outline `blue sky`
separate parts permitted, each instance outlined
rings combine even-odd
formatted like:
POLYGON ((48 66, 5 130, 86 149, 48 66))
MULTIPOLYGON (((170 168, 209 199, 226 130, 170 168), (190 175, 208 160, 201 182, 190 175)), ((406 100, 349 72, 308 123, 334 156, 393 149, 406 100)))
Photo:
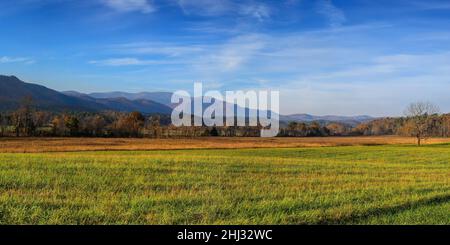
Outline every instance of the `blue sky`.
POLYGON ((229 90, 248 89, 275 89, 280 91, 282 113, 298 113, 351 115, 366 114, 377 116, 400 115, 408 103, 421 100, 437 103, 444 112, 450 111, 450 1, 392 0, 280 0, 276 1, 192 0, 26 0, 6 1, 0 0, 0 74, 12 75, 59 90, 75 90, 83 92, 122 91, 172 91, 180 89, 192 90, 194 81, 201 81, 207 89, 229 90))

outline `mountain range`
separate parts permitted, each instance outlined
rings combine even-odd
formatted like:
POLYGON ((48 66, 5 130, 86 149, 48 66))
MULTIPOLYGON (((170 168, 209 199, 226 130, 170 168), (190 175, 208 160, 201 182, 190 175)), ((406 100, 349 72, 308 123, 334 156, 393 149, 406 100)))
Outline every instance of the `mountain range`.
POLYGON ((294 114, 290 115, 281 115, 280 117, 280 121, 288 122, 292 121, 299 122, 311 122, 315 121, 327 123, 325 122, 337 122, 346 124, 354 126, 360 123, 370 121, 375 119, 375 118, 367 115, 351 116, 338 116, 334 115, 316 116, 308 114, 294 114))
MULTIPOLYGON (((169 104, 163 104, 158 102, 154 100, 150 100, 150 93, 145 93, 148 94, 144 97, 135 98, 131 99, 129 97, 121 96, 117 96, 112 93, 111 97, 99 96, 89 94, 85 94, 74 91, 65 91, 60 93, 62 93, 68 96, 77 98, 95 103, 100 105, 110 110, 119 111, 129 112, 133 111, 137 111, 148 114, 154 113, 167 114, 171 114, 172 110, 169 96, 169 104)), ((160 94, 159 92, 154 94, 160 94)))
POLYGON ((139 111, 143 113, 152 113, 171 114, 172 107, 147 99, 139 99, 131 100, 123 97, 97 98, 84 94, 73 91, 65 92, 59 92, 40 85, 30 83, 26 83, 14 76, 4 76, 0 75, 0 111, 8 111, 17 109, 20 105, 23 98, 28 97, 32 97, 33 103, 36 107, 43 110, 58 111, 82 111, 95 112, 109 110, 129 112, 134 111, 139 111))
POLYGON ((138 93, 116 92, 107 92, 105 93, 94 93, 86 94, 90 97, 96 98, 99 99, 120 98, 125 98, 129 100, 150 100, 161 104, 171 106, 169 107, 174 107, 174 106, 171 102, 172 93, 168 92, 142 92, 138 93))
MULTIPOLYGON (((86 94, 75 91, 68 91, 60 92, 40 85, 24 82, 14 76, 8 76, 0 75, 0 111, 10 111, 18 108, 25 97, 32 97, 34 105, 40 109, 52 111, 81 111, 96 112, 108 110, 127 112, 136 111, 147 114, 157 113, 162 114, 170 114, 175 105, 171 103, 172 92, 150 92, 132 93, 122 92, 92 93, 86 94)), ((317 116, 306 114, 294 114, 292 115, 280 115, 280 121, 285 122, 291 121, 304 122, 310 122, 314 121, 325 122, 339 122, 354 125, 363 122, 375 119, 369 116, 355 116, 351 117, 330 115, 326 116, 317 116)))

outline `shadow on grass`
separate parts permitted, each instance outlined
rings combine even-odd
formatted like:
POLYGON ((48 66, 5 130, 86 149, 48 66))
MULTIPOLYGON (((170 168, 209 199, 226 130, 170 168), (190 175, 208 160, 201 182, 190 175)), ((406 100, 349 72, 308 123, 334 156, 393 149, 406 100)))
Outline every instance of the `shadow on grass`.
POLYGON ((379 216, 384 215, 392 215, 406 210, 419 208, 424 206, 440 204, 450 202, 450 195, 443 195, 407 203, 395 206, 386 207, 372 208, 368 210, 363 213, 354 213, 344 217, 336 218, 325 218, 314 224, 322 225, 326 224, 330 225, 337 224, 347 224, 358 223, 359 221, 363 221, 370 218, 379 216))
POLYGON ((433 144, 423 145, 426 147, 432 147, 430 148, 435 147, 450 147, 450 143, 437 143, 433 144))
POLYGON ((428 144, 426 143, 419 146, 416 144, 393 144, 388 146, 392 146, 400 147, 411 148, 415 148, 419 149, 424 148, 428 148, 445 147, 450 147, 450 143, 432 143, 428 144))

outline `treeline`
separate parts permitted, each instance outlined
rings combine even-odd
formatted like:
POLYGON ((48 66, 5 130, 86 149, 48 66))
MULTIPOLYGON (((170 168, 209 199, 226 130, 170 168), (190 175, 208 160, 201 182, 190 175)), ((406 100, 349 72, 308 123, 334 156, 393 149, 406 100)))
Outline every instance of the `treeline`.
MULTIPOLYGON (((218 129, 212 128, 182 127, 174 127, 170 126, 170 117, 165 115, 144 115, 138 112, 133 112, 129 113, 108 111, 99 113, 73 113, 75 112, 58 113, 43 111, 31 111, 19 110, 12 113, 0 113, 0 136, 19 137, 149 137, 153 138, 168 137, 185 137, 222 135, 218 129)), ((225 132, 224 134, 231 134, 225 132)))
MULTIPOLYGON (((397 118, 383 118, 377 119, 367 122, 361 123, 355 126, 351 126, 343 123, 334 123, 322 124, 318 122, 304 123, 294 122, 290 122, 287 127, 280 129, 280 136, 304 137, 313 136, 377 136, 388 135, 411 136, 416 136, 417 122, 417 118, 407 117, 399 117, 397 118)), ((433 115, 428 117, 425 126, 421 126, 423 129, 424 136, 433 137, 450 137, 450 114, 445 114, 441 115, 433 115)))
MULTIPOLYGON (((357 125, 353 130, 360 135, 388 135, 411 136, 415 136, 414 133, 416 125, 415 124, 415 119, 411 118, 401 117, 403 118, 387 118, 379 119, 357 125)), ((450 137, 450 114, 443 114, 445 115, 434 116, 430 118, 427 126, 426 127, 426 132, 429 137, 450 137)))
POLYGON ((83 112, 53 112, 36 110, 33 106, 31 99, 25 99, 17 111, 0 113, 0 136, 19 137, 125 137, 145 137, 156 138, 179 137, 223 136, 229 136, 256 137, 260 135, 260 127, 238 127, 234 126, 226 127, 175 127, 171 125, 171 119, 169 115, 161 115, 157 114, 149 115, 145 115, 139 112, 133 112, 129 113, 123 112, 108 111, 95 113, 83 112))
MULTIPOLYGON (((152 138, 185 137, 219 136, 256 137, 260 136, 261 127, 239 127, 235 126, 213 127, 175 127, 171 125, 170 115, 145 115, 138 112, 129 113, 110 111, 96 113, 80 112, 53 112, 36 110, 33 106, 31 99, 24 101, 17 111, 0 113, 0 136, 34 137, 46 137, 50 136, 65 137, 148 137, 152 138)), ((450 114, 427 113, 419 112, 406 117, 390 118, 382 118, 352 126, 342 123, 310 122, 312 123, 292 122, 281 128, 278 136, 282 137, 353 136, 390 135, 412 136, 417 137, 419 145, 421 139, 428 137, 450 137, 450 114)))
POLYGON ((351 126, 339 123, 331 123, 325 124, 318 122, 302 123, 304 122, 291 122, 285 127, 280 129, 279 136, 288 137, 297 137, 330 136, 345 136, 350 135, 352 128, 351 126))

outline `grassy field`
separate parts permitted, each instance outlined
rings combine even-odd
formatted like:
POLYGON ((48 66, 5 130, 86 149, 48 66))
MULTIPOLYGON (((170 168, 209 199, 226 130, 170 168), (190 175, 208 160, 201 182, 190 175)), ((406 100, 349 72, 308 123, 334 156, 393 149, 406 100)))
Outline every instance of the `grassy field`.
POLYGON ((0 224, 7 224, 450 224, 450 144, 435 144, 421 147, 409 145, 346 146, 330 147, 243 149, 205 149, 183 150, 56 152, 40 153, 0 153, 0 224))
MULTIPOLYGON (((254 148, 288 148, 303 147, 336 146, 371 145, 404 144, 415 144, 416 139, 412 137, 384 136, 367 136, 361 137, 305 137, 301 138, 289 137, 270 138, 234 137, 212 137, 169 139, 148 139, 144 138, 140 139, 130 138, 0 138, 0 152, 23 153, 54 152, 81 151, 102 151, 133 150, 137 151, 141 150, 164 150, 187 149, 231 149, 254 148)), ((450 138, 429 138, 422 143, 426 144, 450 143, 450 138)))

